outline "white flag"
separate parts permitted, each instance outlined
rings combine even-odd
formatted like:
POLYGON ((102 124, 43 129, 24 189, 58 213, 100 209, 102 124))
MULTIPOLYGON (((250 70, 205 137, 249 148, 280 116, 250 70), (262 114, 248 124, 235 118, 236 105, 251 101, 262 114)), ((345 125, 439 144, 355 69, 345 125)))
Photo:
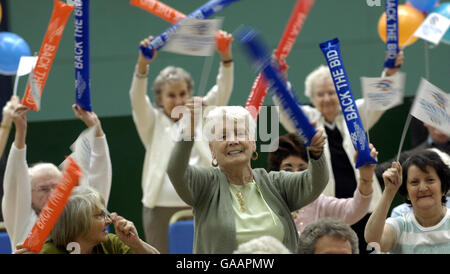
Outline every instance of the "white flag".
POLYGON ((34 77, 34 69, 32 69, 28 77, 28 83, 30 86, 31 93, 36 106, 37 106, 38 109, 40 109, 41 97, 42 91, 40 87, 36 82, 35 78, 34 77))
POLYGON ((398 72, 392 76, 381 78, 361 77, 361 82, 364 100, 368 105, 369 109, 374 110, 386 110, 394 107, 403 103, 404 93, 404 88, 406 75, 402 72, 398 72))
POLYGON ((27 74, 31 72, 31 71, 34 67, 37 61, 38 57, 36 56, 22 56, 20 59, 18 69, 16 75, 17 76, 22 76, 27 74))
MULTIPOLYGON (((94 143, 96 131, 98 126, 93 126, 83 131, 76 140, 69 148, 73 151, 70 155, 77 163, 80 167, 82 171, 82 177, 80 180, 80 185, 87 182, 89 174, 90 162, 93 144, 94 143)), ((62 170, 66 162, 66 160, 59 165, 62 170)))
POLYGON ((174 34, 171 36, 163 50, 181 54, 199 56, 210 56, 214 54, 215 45, 215 35, 217 30, 221 27, 222 21, 221 19, 216 19, 202 20, 191 18, 186 18, 179 26, 174 34))
POLYGON ((450 95, 444 92, 424 79, 422 78, 418 91, 417 91, 415 100, 412 108, 410 114, 425 123, 429 124, 450 136, 450 108, 449 103, 450 99, 450 95))
POLYGON ((446 32, 450 25, 450 20, 444 16, 437 13, 430 13, 424 21, 419 27, 413 35, 433 43, 437 45, 442 38, 446 32))

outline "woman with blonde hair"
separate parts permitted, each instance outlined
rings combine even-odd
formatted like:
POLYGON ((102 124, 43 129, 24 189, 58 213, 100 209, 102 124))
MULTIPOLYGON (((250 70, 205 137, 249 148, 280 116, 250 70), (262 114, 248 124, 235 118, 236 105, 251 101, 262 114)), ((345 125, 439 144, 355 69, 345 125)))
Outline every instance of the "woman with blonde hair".
POLYGON ((139 238, 137 231, 133 223, 114 213, 108 215, 105 205, 105 201, 97 191, 90 187, 82 186, 74 189, 70 198, 58 220, 50 234, 49 239, 44 245, 40 254, 66 254, 71 251, 83 254, 156 254, 160 252, 139 238), (116 234, 108 233, 107 226, 113 223, 116 234))

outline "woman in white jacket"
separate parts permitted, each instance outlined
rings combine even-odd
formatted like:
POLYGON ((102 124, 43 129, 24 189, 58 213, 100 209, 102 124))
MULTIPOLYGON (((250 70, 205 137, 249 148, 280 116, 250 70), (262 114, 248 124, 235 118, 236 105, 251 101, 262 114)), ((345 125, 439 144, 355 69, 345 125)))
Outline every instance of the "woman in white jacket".
MULTIPOLYGON (((52 191, 62 177, 61 171, 54 165, 50 163, 38 163, 29 168, 26 159, 26 154, 27 148, 26 144, 27 124, 26 114, 30 109, 21 105, 17 105, 12 115, 12 118, 16 128, 14 141, 11 147, 6 166, 3 185, 4 189, 4 194, 2 204, 2 210, 5 226, 10 239, 12 251, 15 252, 17 246, 23 243, 34 225, 38 217, 40 212, 45 205, 52 191)), ((100 121, 95 113, 86 111, 75 105, 72 106, 76 117, 83 121, 89 128, 97 126, 95 137, 90 154, 90 161, 87 174, 83 174, 80 184, 87 183, 96 189, 108 203, 112 178, 112 168, 108 146, 105 135, 102 129, 100 121)))
MULTIPOLYGON (((187 204, 183 202, 174 189, 166 172, 167 165, 177 136, 178 121, 180 117, 171 113, 176 106, 184 106, 188 100, 192 100, 193 86, 193 81, 189 73, 182 68, 170 66, 162 70, 157 77, 153 85, 156 106, 153 106, 147 93, 149 63, 155 59, 156 51, 154 57, 150 60, 144 57, 140 51, 130 91, 133 118, 140 138, 146 150, 141 181, 143 193, 143 223, 146 241, 157 249, 163 254, 168 252, 168 229, 170 217, 177 211, 188 208, 187 204)), ((232 91, 233 83, 233 68, 231 44, 225 52, 217 51, 221 58, 220 68, 216 80, 216 84, 203 98, 203 104, 207 106, 220 106, 227 105, 232 91)), ((190 164, 206 167, 211 166, 212 157, 207 142, 199 140, 195 144, 190 159, 190 164)), ((153 37, 142 40, 140 45, 147 46, 153 37)), ((231 39, 231 34, 221 31, 224 37, 231 39)))

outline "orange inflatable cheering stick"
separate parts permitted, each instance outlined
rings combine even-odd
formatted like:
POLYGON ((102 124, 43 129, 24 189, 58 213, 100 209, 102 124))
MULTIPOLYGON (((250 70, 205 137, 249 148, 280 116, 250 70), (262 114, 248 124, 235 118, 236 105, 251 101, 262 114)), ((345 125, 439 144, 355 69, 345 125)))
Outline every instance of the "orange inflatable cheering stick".
POLYGON ((51 68, 66 24, 70 14, 74 8, 74 6, 66 4, 58 0, 54 0, 54 6, 51 18, 45 35, 40 49, 37 62, 34 71, 34 80, 39 88, 38 94, 34 94, 31 89, 30 85, 28 85, 21 103, 29 107, 34 110, 39 111, 40 107, 40 99, 51 68))
POLYGON ((63 177, 49 197, 49 199, 44 207, 41 211, 37 220, 30 233, 24 243, 22 248, 27 248, 31 251, 38 253, 40 252, 47 238, 57 221, 63 211, 66 204, 74 187, 77 186, 82 173, 80 168, 76 162, 69 155, 67 163, 63 173, 63 177))

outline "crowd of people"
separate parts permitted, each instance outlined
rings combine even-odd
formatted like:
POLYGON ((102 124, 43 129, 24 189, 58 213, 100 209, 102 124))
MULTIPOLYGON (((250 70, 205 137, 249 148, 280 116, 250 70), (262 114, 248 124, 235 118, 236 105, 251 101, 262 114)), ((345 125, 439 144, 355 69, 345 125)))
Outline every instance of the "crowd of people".
MULTIPOLYGON (((152 86, 155 99, 152 103, 147 93, 149 64, 158 61, 157 51, 150 60, 139 51, 129 93, 134 124, 146 153, 142 167, 142 217, 144 240, 140 237, 133 222, 107 210, 112 182, 112 167, 106 135, 96 114, 73 104, 74 115, 89 128, 95 128, 95 137, 91 146, 89 163, 43 247, 40 254, 67 254, 74 250, 82 254, 168 254, 169 219, 180 210, 192 209, 194 224, 193 253, 241 254, 245 253, 266 254, 356 254, 365 252, 368 243, 378 243, 381 252, 400 253, 450 253, 450 214, 446 197, 450 187, 449 136, 425 123, 430 138, 413 150, 404 152, 398 161, 391 160, 381 164, 367 164, 355 169, 357 153, 354 147, 341 110, 329 68, 322 65, 310 73, 305 79, 305 95, 311 99, 312 105, 301 107, 317 130, 308 147, 297 134, 292 122, 280 106, 280 122, 289 133, 274 140, 276 145, 268 155, 268 168, 254 168, 251 163, 258 159, 256 140, 256 121, 243 106, 228 106, 233 87, 234 64, 231 44, 225 50, 216 48, 221 59, 215 84, 204 97, 193 97, 195 87, 190 73, 180 67, 169 66, 160 71, 152 86), (389 217, 388 213, 397 192, 405 198, 405 204, 389 217), (110 233, 109 225, 113 226, 115 233, 110 233)), ((4 108, 2 125, 0 129, 0 154, 3 152, 11 125, 15 126, 15 136, 9 152, 3 185, 2 211, 5 225, 14 253, 34 253, 22 245, 62 176, 61 168, 51 163, 37 163, 29 165, 26 160, 27 114, 30 110, 13 97, 4 108)), ((356 104, 366 131, 378 122, 384 111, 370 109, 365 99, 357 99, 356 104)), ((397 68, 383 70, 382 77, 395 75, 403 63, 404 57, 401 50, 396 59, 397 68)), ((370 155, 377 160, 380 152, 370 143, 370 155)), ((139 43, 147 47, 154 37, 150 36, 139 43)), ((232 38, 230 34, 221 30, 223 37, 232 38)))

